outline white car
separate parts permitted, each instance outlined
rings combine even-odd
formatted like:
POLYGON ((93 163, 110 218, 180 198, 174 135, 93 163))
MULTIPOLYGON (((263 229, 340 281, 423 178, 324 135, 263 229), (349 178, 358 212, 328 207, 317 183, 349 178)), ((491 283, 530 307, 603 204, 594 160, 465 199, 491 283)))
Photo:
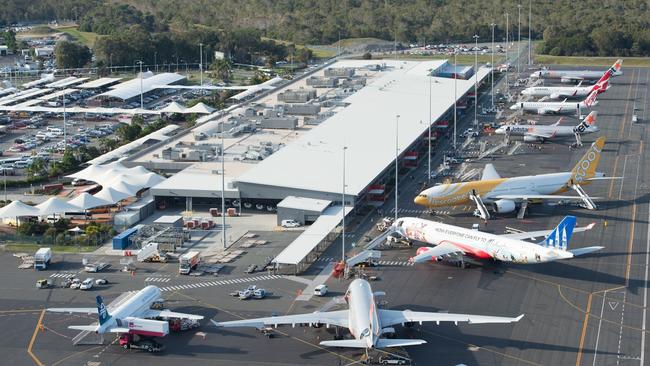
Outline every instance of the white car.
POLYGON ((80 290, 87 290, 92 289, 94 283, 94 279, 92 278, 87 278, 87 279, 83 281, 79 287, 80 290))
POLYGON ((96 285, 103 285, 108 284, 108 280, 103 278, 98 278, 100 279, 96 279, 95 282, 96 285))
POLYGON ((324 296, 327 294, 328 290, 328 289, 327 285, 323 284, 321 284, 314 289, 314 295, 319 296, 324 296))
POLYGON ((71 289, 79 289, 81 285, 82 282, 81 281, 79 278, 74 278, 71 283, 70 286, 71 289))
POLYGON ((282 220, 281 225, 283 227, 287 228, 291 228, 300 227, 301 225, 300 223, 296 221, 291 219, 286 219, 288 220, 282 220))

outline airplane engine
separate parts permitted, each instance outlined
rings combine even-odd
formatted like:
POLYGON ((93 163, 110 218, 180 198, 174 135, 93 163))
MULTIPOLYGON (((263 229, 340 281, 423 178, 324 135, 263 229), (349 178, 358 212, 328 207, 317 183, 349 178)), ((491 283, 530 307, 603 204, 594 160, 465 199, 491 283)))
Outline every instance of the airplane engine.
POLYGON ((524 135, 523 140, 525 142, 539 142, 541 139, 535 136, 524 135))
POLYGON ((510 200, 502 199, 494 202, 494 208, 495 212, 500 213, 509 213, 515 211, 516 207, 515 206, 515 202, 510 200))
MULTIPOLYGON (((421 247, 417 249, 416 254, 419 255, 425 253, 429 250, 427 247, 421 247)), ((431 261, 436 261, 436 262, 441 260, 441 258, 439 257, 434 257, 436 258, 431 258, 431 261)))

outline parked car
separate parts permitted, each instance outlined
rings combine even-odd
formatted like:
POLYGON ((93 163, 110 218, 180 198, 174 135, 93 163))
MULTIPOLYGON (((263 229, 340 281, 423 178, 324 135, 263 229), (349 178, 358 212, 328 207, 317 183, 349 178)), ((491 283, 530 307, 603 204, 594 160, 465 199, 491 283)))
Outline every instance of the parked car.
POLYGON ((301 225, 300 223, 296 221, 291 219, 286 219, 288 220, 282 220, 281 225, 282 227, 287 228, 291 228, 300 227, 301 225))
POLYGON ((80 290, 88 290, 92 289, 94 282, 95 282, 93 278, 88 278, 82 282, 79 287, 80 290))

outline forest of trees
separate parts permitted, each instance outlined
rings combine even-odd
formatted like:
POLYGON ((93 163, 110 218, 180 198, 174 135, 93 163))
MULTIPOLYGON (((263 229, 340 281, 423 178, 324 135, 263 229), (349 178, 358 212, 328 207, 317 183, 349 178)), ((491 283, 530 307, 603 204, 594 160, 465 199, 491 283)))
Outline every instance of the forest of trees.
MULTIPOLYGON (((205 0, 31 0, 5 0, 8 4, 0 15, 0 24, 31 20, 78 19, 82 29, 104 34, 123 33, 129 26, 138 25, 153 34, 168 30, 174 31, 185 30, 201 24, 221 31, 258 30, 259 35, 297 43, 326 44, 334 42, 339 38, 372 37, 391 40, 395 37, 401 42, 423 42, 470 41, 472 35, 477 34, 485 41, 491 40, 491 23, 496 23, 496 40, 502 40, 505 33, 505 13, 509 12, 510 30, 516 37, 518 18, 518 4, 522 5, 521 12, 522 38, 528 35, 528 1, 502 0, 297 0, 223 0, 219 1, 205 0), (116 3, 133 6, 109 5, 116 3)), ((560 55, 597 55, 650 56, 650 4, 645 0, 580 0, 532 0, 533 18, 531 26, 533 38, 543 40, 540 51, 560 55)))

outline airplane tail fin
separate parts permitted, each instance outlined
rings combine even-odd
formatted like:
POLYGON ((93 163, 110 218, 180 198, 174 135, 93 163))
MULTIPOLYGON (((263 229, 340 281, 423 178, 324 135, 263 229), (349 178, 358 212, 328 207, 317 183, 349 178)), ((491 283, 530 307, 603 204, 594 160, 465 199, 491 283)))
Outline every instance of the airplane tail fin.
POLYGON ((584 133, 588 128, 596 125, 596 123, 597 111, 591 111, 583 120, 580 124, 574 127, 574 130, 573 128, 574 133, 584 133))
POLYGON ((605 142, 605 137, 601 136, 593 143, 589 149, 579 161, 573 169, 571 173, 570 184, 578 184, 583 182, 596 176, 596 171, 605 142))
POLYGON ((104 303, 103 302, 102 297, 98 295, 96 298, 98 313, 99 322, 100 326, 110 319, 110 316, 104 303))
POLYGON ((597 90, 592 90, 591 92, 584 101, 584 104, 586 107, 590 107, 596 104, 596 99, 598 92, 597 90))
POLYGON ((576 216, 566 216, 548 236, 544 241, 539 244, 543 245, 543 246, 556 248, 566 250, 570 241, 573 231, 576 225, 576 216))
POLYGON ((618 59, 612 66, 609 70, 612 75, 620 75, 623 61, 622 59, 618 59))

